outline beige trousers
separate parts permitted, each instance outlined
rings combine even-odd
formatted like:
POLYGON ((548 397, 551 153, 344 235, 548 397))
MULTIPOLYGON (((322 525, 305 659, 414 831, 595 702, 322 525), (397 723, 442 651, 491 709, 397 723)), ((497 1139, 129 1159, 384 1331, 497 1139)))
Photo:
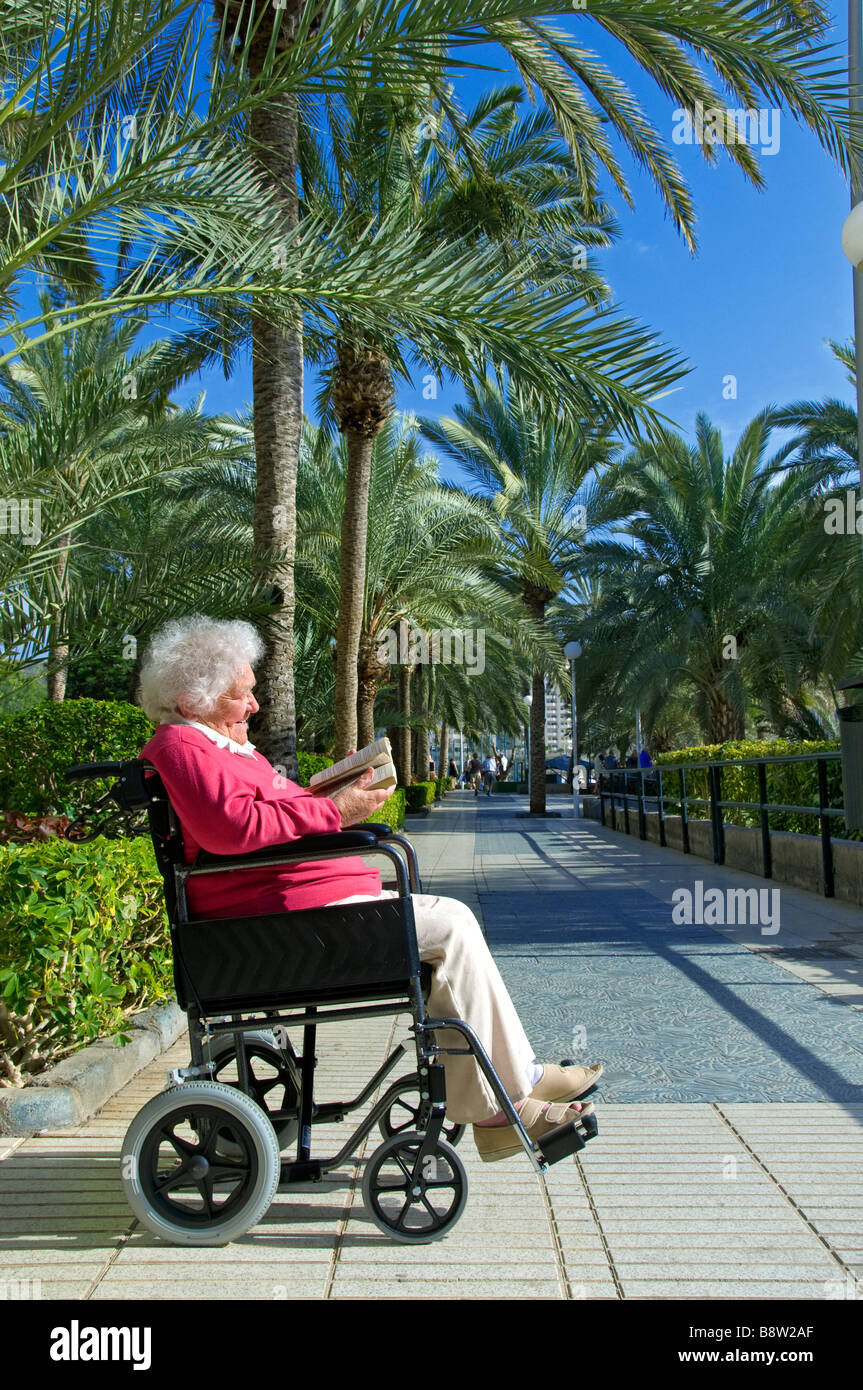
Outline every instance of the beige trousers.
MULTIPOLYGON (((535 1056, 475 916, 466 905, 455 899, 414 893, 412 899, 421 961, 433 965, 433 979, 426 1009, 431 1017, 456 1017, 468 1024, 479 1037, 511 1101, 517 1102, 529 1095, 528 1073, 535 1056)), ((447 1118, 451 1123, 465 1124, 490 1119, 501 1107, 479 1067, 471 1056, 441 1056, 446 1078, 447 1118)), ((435 1031, 435 1039, 441 1047, 466 1048, 467 1042, 463 1035, 451 1029, 435 1031)), ((371 895, 355 895, 338 901, 343 904, 377 900, 371 895)), ((396 897, 394 890, 382 890, 382 897, 396 897)))

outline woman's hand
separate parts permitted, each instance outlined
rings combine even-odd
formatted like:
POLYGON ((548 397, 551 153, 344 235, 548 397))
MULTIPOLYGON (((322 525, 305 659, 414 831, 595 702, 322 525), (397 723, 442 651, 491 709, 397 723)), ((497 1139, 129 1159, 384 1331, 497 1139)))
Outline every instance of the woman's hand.
POLYGON ((350 786, 334 793, 330 798, 341 814, 341 825, 343 829, 362 821, 378 810, 390 796, 392 788, 365 790, 373 776, 373 769, 367 768, 356 782, 350 786))

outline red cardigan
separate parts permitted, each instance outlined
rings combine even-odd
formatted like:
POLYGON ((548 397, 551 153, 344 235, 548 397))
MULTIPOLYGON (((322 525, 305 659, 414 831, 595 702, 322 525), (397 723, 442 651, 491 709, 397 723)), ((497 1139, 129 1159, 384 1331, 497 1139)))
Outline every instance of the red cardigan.
MULTIPOLYGON (((289 841, 306 834, 339 832, 341 825, 339 810, 331 799, 317 796, 278 775, 270 763, 256 750, 251 758, 219 747, 199 731, 186 725, 162 724, 139 754, 157 768, 181 825, 186 863, 191 863, 201 849, 220 854, 248 852, 289 841)), ((313 908, 356 894, 381 895, 380 873, 354 857, 297 863, 280 867, 239 869, 187 880, 188 909, 191 917, 222 917, 313 908)))

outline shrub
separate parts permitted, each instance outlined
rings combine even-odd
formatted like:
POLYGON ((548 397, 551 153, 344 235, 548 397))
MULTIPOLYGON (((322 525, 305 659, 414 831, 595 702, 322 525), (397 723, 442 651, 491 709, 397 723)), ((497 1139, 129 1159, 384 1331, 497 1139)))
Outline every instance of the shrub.
POLYGON ((298 767, 298 781, 300 786, 308 788, 311 777, 316 773, 333 764, 334 759, 327 755, 297 751, 298 767))
POLYGON ((436 783, 432 781, 419 781, 404 789, 406 797, 406 812, 418 812, 433 803, 435 796, 436 783))
MULTIPOLYGON (((744 758, 773 757, 839 750, 839 741, 795 741, 778 740, 743 740, 678 750, 658 755, 655 760, 658 766, 744 758)), ((817 806, 819 801, 817 764, 813 761, 766 766, 767 800, 780 804, 817 806)), ((759 800, 757 766, 722 768, 722 799, 755 802, 759 800)), ((772 829, 815 834, 820 830, 817 816, 787 812, 772 812, 769 818, 772 829)), ((832 761, 826 764, 828 805, 841 807, 843 799, 841 763, 832 761)), ((687 795, 709 799, 709 777, 707 768, 695 769, 686 774, 687 795)), ((760 826, 760 811, 728 807, 723 811, 726 823, 750 826, 760 826)), ((680 775, 670 772, 662 779, 667 810, 679 810, 680 775)), ((849 835, 841 818, 831 818, 831 833, 844 838, 849 835)), ((692 817, 709 818, 708 806, 692 806, 692 817)))
POLYGON ((170 940, 163 900, 163 890, 149 838, 110 841, 100 837, 85 846, 59 841, 0 847, 0 1084, 20 1084, 96 1037, 118 1032, 129 1014, 173 996, 170 940))
POLYGON ((449 777, 443 776, 437 778, 435 784, 435 800, 443 799, 450 787, 450 781, 449 777))
POLYGON ((406 806, 405 792, 403 788, 395 787, 385 804, 366 819, 367 822, 388 824, 393 830, 398 830, 404 827, 406 806))
POLYGON ((71 784, 64 777, 66 768, 77 763, 135 759, 153 732, 153 726, 140 708, 121 702, 80 699, 59 703, 47 701, 31 709, 0 718, 0 808, 40 815, 47 813, 74 816, 85 807, 93 805, 111 786, 110 779, 71 784))

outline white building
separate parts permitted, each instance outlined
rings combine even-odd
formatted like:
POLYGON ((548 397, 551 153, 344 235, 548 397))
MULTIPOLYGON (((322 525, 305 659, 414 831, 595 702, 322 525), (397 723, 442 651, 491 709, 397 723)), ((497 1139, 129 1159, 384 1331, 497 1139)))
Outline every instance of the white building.
POLYGON ((545 686, 546 714, 546 748, 549 753, 571 751, 572 730, 571 721, 571 713, 569 702, 565 700, 555 686, 546 677, 545 686))

